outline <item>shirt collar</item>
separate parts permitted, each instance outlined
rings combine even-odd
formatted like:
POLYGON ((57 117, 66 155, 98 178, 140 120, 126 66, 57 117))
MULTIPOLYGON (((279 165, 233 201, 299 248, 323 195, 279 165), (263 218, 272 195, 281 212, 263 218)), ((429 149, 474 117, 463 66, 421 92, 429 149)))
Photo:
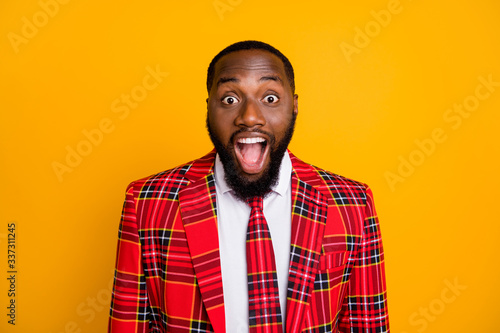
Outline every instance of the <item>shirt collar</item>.
MULTIPOLYGON (((281 196, 285 195, 287 190, 290 185, 291 179, 292 166, 290 158, 288 151, 285 151, 281 162, 279 174, 278 178, 278 182, 270 189, 275 192, 281 196)), ((214 174, 215 172, 215 180, 216 184, 223 194, 232 190, 226 182, 224 169, 218 153, 216 156, 214 174)))

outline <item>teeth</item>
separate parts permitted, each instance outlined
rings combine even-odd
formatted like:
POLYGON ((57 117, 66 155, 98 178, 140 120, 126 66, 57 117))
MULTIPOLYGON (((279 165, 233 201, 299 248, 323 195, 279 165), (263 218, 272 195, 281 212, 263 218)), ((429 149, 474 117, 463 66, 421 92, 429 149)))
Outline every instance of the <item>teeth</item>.
POLYGON ((259 137, 254 137, 256 138, 242 138, 237 140, 238 143, 249 144, 251 144, 263 142, 267 141, 263 138, 259 137))

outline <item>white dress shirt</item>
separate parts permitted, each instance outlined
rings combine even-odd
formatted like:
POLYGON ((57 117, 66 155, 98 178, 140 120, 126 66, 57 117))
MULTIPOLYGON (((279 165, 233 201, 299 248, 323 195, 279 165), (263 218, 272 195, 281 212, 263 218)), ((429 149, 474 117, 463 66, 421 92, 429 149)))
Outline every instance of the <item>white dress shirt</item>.
MULTIPOLYGON (((218 154, 215 163, 215 177, 217 208, 218 229, 226 324, 226 331, 233 333, 248 332, 248 288, 246 258, 246 235, 250 212, 248 204, 237 199, 234 195, 233 191, 227 184, 224 177, 225 173, 218 154)), ((291 228, 291 178, 292 166, 288 152, 285 152, 281 164, 278 182, 264 199, 263 211, 271 233, 276 263, 281 310, 283 321, 285 321, 289 262, 290 258, 291 228)))

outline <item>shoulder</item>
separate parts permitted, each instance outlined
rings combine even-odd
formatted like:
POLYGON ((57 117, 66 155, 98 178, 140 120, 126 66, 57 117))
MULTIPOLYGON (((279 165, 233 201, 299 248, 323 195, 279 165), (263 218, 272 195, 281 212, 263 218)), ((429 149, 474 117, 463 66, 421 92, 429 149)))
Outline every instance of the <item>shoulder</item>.
POLYGON ((326 170, 315 166, 311 165, 323 182, 323 191, 327 191, 335 200, 339 204, 346 204, 346 199, 349 204, 360 204, 364 205, 366 203, 367 195, 369 189, 368 185, 362 182, 351 179, 326 170))
POLYGON ((187 180, 184 176, 189 169, 192 165, 192 162, 188 162, 171 169, 160 172, 137 180, 133 181, 128 185, 128 189, 132 188, 136 191, 145 188, 157 187, 166 184, 176 184, 180 185, 185 182, 187 184, 187 180))
POLYGON ((343 176, 308 163, 304 162, 291 154, 292 163, 295 171, 298 175, 300 179, 311 185, 328 197, 334 199, 337 204, 350 204, 363 205, 366 203, 368 192, 370 191, 368 185, 362 182, 348 178, 343 176))
POLYGON ((202 157, 161 172, 133 181, 127 187, 127 193, 133 192, 134 196, 145 198, 157 197, 166 195, 172 200, 182 188, 186 186, 192 181, 203 177, 212 171, 215 152, 210 152, 210 153, 202 157))

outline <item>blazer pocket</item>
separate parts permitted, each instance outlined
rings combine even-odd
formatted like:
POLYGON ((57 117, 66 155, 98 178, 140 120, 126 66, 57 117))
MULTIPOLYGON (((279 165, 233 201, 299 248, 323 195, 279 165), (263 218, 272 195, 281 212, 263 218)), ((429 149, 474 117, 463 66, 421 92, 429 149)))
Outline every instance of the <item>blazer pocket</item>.
POLYGON ((322 271, 331 269, 345 265, 347 261, 347 251, 337 251, 333 252, 327 252, 320 256, 319 261, 319 270, 322 271))

